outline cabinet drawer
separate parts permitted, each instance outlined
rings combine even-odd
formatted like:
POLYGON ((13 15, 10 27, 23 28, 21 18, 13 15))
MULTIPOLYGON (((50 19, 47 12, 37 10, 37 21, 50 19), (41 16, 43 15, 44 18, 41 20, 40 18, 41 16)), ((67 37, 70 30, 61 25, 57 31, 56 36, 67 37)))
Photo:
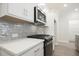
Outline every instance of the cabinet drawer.
POLYGON ((32 49, 28 51, 21 55, 22 56, 34 56, 34 52, 33 54, 34 50, 32 49))
POLYGON ((37 45, 32 49, 37 50, 39 48, 43 48, 43 43, 41 43, 37 45))
POLYGON ((37 45, 32 49, 34 50, 34 54, 35 56, 39 56, 39 55, 42 56, 43 54, 43 43, 41 43, 37 45), (41 54, 42 55, 40 55, 40 54, 41 54))
POLYGON ((35 54, 34 52, 35 56, 43 56, 44 54, 43 53, 44 51, 42 47, 41 49, 39 49, 35 54))
POLYGON ((43 43, 41 43, 37 45, 28 51, 21 55, 22 56, 43 56, 44 52, 43 54, 43 43))

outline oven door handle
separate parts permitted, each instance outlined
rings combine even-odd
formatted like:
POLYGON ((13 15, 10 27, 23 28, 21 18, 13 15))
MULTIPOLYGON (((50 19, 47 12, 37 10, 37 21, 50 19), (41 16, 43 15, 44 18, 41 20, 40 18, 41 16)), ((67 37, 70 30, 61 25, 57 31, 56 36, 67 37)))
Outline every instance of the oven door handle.
POLYGON ((48 45, 52 43, 52 40, 48 42, 45 44, 48 45))

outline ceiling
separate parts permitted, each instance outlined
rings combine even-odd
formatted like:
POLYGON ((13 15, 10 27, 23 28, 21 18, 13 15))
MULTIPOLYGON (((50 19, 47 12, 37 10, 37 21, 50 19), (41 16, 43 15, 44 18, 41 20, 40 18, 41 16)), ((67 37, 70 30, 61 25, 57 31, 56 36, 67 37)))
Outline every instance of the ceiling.
POLYGON ((46 6, 47 6, 49 10, 55 10, 59 11, 63 9, 63 4, 57 3, 47 3, 46 6))
POLYGON ((65 11, 70 11, 76 9, 74 8, 78 8, 79 10, 79 3, 65 3, 66 4, 69 6, 65 7, 64 8, 64 3, 52 3, 46 3, 47 8, 51 11, 58 11, 56 12, 65 11))

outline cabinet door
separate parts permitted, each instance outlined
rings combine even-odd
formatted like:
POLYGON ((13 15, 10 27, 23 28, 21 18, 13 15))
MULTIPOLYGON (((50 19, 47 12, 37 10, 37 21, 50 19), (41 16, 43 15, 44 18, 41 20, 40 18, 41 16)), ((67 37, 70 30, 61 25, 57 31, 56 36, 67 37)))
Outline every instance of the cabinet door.
POLYGON ((43 48, 40 48, 35 54, 34 52, 35 56, 43 56, 44 54, 43 48))
POLYGON ((37 4, 29 3, 11 3, 9 4, 8 5, 8 13, 12 14, 20 18, 22 18, 28 21, 33 22, 34 20, 34 6, 38 5, 37 4))
POLYGON ((8 6, 8 13, 19 17, 23 17, 23 10, 22 12, 23 8, 23 4, 21 3, 9 3, 8 6))
POLYGON ((44 55, 43 50, 43 43, 40 44, 34 47, 28 51, 21 55, 24 56, 43 56, 44 55))
POLYGON ((28 51, 21 55, 22 56, 34 56, 34 50, 32 49, 28 51))
POLYGON ((34 53, 34 55, 37 56, 43 56, 44 54, 43 43, 41 43, 38 45, 34 48, 33 47, 34 53))
POLYGON ((34 22, 34 7, 38 5, 35 3, 28 3, 23 5, 26 5, 24 6, 24 10, 25 16, 29 17, 27 18, 30 19, 31 22, 34 22))

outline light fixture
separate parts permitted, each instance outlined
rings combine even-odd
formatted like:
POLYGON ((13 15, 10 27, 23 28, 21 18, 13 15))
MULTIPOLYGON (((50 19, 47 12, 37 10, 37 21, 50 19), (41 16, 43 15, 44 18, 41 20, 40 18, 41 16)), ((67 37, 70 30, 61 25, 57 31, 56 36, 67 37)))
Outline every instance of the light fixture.
POLYGON ((64 7, 67 7, 69 5, 65 4, 64 3, 64 7))
POLYGON ((74 11, 78 11, 78 8, 75 8, 74 11))

